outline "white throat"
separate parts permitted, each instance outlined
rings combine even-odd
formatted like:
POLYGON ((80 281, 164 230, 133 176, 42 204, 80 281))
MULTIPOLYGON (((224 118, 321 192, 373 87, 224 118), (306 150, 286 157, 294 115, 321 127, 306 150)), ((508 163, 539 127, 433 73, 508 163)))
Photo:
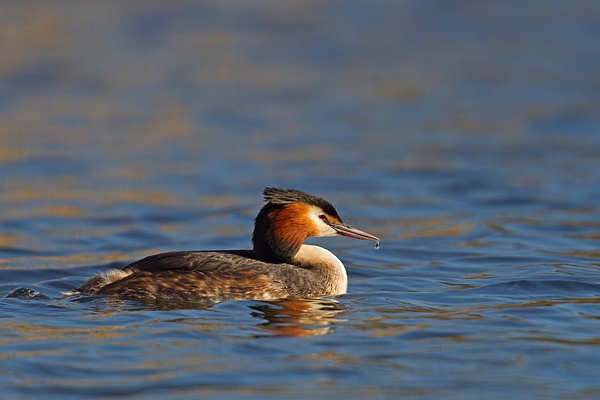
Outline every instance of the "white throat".
POLYGON ((347 272, 342 262, 332 253, 328 250, 318 246, 303 244, 300 249, 295 255, 294 260, 300 264, 307 265, 313 265, 318 264, 326 267, 329 273, 331 295, 336 295, 343 294, 347 292, 348 283, 347 272))

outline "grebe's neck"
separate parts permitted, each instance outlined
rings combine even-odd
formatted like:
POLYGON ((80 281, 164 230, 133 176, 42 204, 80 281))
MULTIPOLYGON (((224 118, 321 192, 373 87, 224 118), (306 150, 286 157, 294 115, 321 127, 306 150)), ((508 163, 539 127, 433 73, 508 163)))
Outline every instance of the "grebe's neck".
POLYGON ((327 293, 330 295, 337 295, 346 293, 348 284, 347 272, 342 262, 332 253, 326 249, 318 246, 303 244, 298 251, 292 260, 292 264, 312 271, 323 276, 323 281, 327 286, 327 293))
POLYGON ((302 216, 306 214, 308 206, 302 203, 295 203, 283 205, 274 205, 268 202, 260 211, 255 220, 255 225, 252 239, 254 252, 258 259, 266 261, 271 261, 291 263, 294 258, 302 246, 304 241, 310 236, 314 236, 314 228, 311 224, 311 222, 302 216))

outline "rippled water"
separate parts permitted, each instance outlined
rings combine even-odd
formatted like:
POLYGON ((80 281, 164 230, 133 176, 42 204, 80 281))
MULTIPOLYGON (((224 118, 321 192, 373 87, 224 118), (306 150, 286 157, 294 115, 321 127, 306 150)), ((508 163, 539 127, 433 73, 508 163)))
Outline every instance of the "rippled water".
POLYGON ((0 4, 0 296, 27 287, 0 300, 0 378, 3 398, 47 397, 222 398, 597 398, 600 393, 600 204, 600 8, 594 1, 547 1, 205 2, 25 2, 0 4), (170 250, 247 248, 263 186, 295 187, 332 201, 346 222, 383 239, 379 251, 370 243, 342 238, 311 240, 335 252, 347 266, 350 282, 348 294, 335 298, 267 303, 250 301, 225 302, 208 308, 186 304, 137 303, 98 298, 67 301, 59 293, 79 285, 92 275, 156 252, 170 250))

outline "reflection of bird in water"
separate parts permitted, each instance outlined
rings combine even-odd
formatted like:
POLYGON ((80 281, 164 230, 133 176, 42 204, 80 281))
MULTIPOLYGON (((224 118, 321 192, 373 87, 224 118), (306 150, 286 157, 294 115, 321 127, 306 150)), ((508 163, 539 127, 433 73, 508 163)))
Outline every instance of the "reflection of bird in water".
POLYGON ((330 331, 330 325, 344 320, 336 317, 347 311, 340 303, 333 299, 293 299, 261 304, 249 307, 257 311, 252 313, 253 316, 265 319, 267 323, 259 325, 261 329, 277 336, 286 336, 303 337, 328 334, 330 331))
MULTIPOLYGON (((245 309, 250 308, 252 317, 257 318, 256 327, 265 333, 254 336, 274 336, 303 337, 323 335, 331 333, 331 327, 336 323, 345 321, 341 316, 346 312, 346 308, 339 301, 329 298, 317 298, 315 299, 285 299, 262 302, 249 305, 242 303, 241 307, 245 309)), ((108 296, 92 306, 96 313, 106 316, 129 311, 139 312, 145 310, 155 311, 190 310, 205 310, 215 305, 210 303, 175 301, 161 301, 141 299, 134 302, 108 296)), ((201 331, 218 334, 224 327, 223 322, 211 322, 203 318, 181 318, 178 313, 177 318, 168 321, 189 325, 201 331)))
POLYGON ((156 254, 135 262, 120 270, 111 270, 88 280, 82 287, 64 294, 94 295, 99 294, 125 298, 184 301, 215 302, 237 299, 249 299, 264 300, 288 298, 305 298, 344 294, 347 289, 347 276, 345 268, 338 258, 326 249, 316 246, 304 244, 305 238, 340 235, 358 239, 380 242, 378 238, 344 224, 332 204, 321 198, 294 189, 265 188, 264 193, 266 203, 257 215, 252 240, 254 250, 212 251, 185 251, 156 254))

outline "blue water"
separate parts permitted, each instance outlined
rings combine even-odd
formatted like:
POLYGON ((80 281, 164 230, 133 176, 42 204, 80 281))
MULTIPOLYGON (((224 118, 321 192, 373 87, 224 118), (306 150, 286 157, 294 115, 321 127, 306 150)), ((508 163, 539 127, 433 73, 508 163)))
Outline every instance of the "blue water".
POLYGON ((0 380, 3 398, 225 398, 596 399, 600 394, 600 102, 600 4, 584 1, 410 1, 239 2, 25 2, 0 4, 0 297, 0 380), (348 294, 334 298, 276 302, 236 301, 205 308, 188 304, 140 303, 102 298, 63 299, 60 292, 77 287, 97 272, 121 266, 151 253, 173 250, 247 248, 264 186, 293 187, 327 198, 347 223, 382 238, 379 251, 371 243, 342 238, 310 240, 333 251, 346 265, 350 279, 348 294))

